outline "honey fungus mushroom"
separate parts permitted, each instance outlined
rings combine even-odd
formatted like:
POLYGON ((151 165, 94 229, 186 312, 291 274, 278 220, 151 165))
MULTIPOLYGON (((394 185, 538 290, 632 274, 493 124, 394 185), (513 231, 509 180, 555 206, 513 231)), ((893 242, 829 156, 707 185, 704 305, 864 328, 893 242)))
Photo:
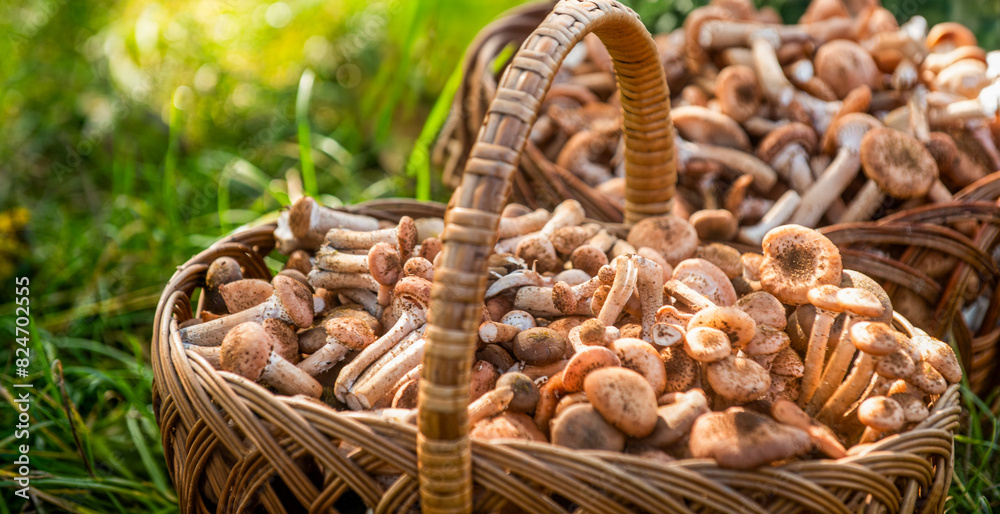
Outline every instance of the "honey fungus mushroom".
POLYGON ((692 455, 697 458, 712 458, 722 467, 736 469, 752 469, 781 460, 785 460, 806 452, 812 446, 808 433, 800 429, 778 423, 766 416, 738 407, 732 407, 722 412, 711 412, 698 417, 692 428, 689 445, 692 455))
POLYGON ((825 285, 838 285, 841 281, 843 267, 839 249, 827 238, 815 230, 797 225, 786 225, 774 229, 766 235, 763 242, 764 258, 760 266, 760 279, 763 289, 772 294, 783 303, 794 305, 802 305, 808 302, 808 292, 815 287, 825 285))

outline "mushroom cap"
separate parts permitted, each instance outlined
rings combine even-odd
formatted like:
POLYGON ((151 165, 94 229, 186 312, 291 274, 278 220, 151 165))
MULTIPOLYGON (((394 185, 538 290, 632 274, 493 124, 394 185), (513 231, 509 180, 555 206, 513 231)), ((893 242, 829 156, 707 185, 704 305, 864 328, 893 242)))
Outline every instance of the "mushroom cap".
POLYGON ((274 293, 294 324, 299 327, 306 327, 312 324, 315 311, 313 297, 307 286, 295 279, 282 275, 278 275, 271 281, 274 288, 274 293))
POLYGON ((903 392, 899 393, 890 394, 889 398, 897 402, 902 407, 905 422, 910 423, 915 423, 925 420, 929 415, 929 410, 919 397, 910 393, 903 392))
POLYGON ((402 274, 402 265, 399 253, 393 245, 386 243, 376 243, 369 251, 367 256, 369 273, 375 281, 384 286, 390 286, 396 283, 402 274))
POLYGON ((840 146, 852 149, 858 149, 864 136, 869 130, 883 126, 879 120, 866 113, 858 112, 851 112, 835 118, 823 136, 821 146, 823 153, 834 154, 840 146))
POLYGON ((864 289, 858 288, 841 288, 836 293, 836 300, 842 310, 853 315, 869 318, 878 318, 884 313, 885 307, 879 298, 873 293, 864 289))
POLYGON ((740 258, 742 269, 742 274, 744 279, 749 282, 755 282, 760 280, 760 268, 764 258, 763 254, 752 252, 746 252, 741 254, 740 258))
POLYGON ((693 360, 678 344, 661 350, 660 355, 663 361, 667 377, 667 383, 666 392, 674 392, 685 391, 694 386, 700 376, 700 369, 697 361, 693 360))
POLYGON ((919 334, 910 339, 918 349, 923 360, 927 362, 945 378, 949 383, 957 383, 961 381, 962 375, 962 369, 958 361, 954 350, 947 344, 935 338, 923 334, 919 334))
POLYGON ((286 360, 292 363, 296 363, 301 359, 298 336, 294 328, 279 319, 271 318, 262 321, 261 325, 272 337, 274 341, 273 351, 286 360))
POLYGON ((693 142, 733 148, 747 152, 751 152, 749 137, 739 124, 732 118, 722 113, 703 107, 695 105, 688 105, 671 109, 670 116, 678 133, 686 140, 693 142))
POLYGON ((521 331, 523 331, 536 326, 535 318, 529 313, 523 310, 511 310, 504 315, 501 319, 502 323, 517 327, 521 331))
POLYGON ((719 267, 707 260, 698 258, 684 259, 674 267, 673 279, 681 282, 704 296, 717 305, 729 306, 735 303, 737 299, 735 291, 729 278, 719 267))
POLYGON ((601 267, 608 264, 607 254, 595 245, 589 244, 583 244, 574 249, 570 256, 570 260, 574 268, 579 269, 584 271, 593 277, 597 275, 601 267))
POLYGON ((395 285, 393 289, 393 309, 397 311, 405 307, 410 307, 400 302, 406 302, 420 307, 425 308, 429 305, 431 297, 431 282, 423 278, 415 276, 407 276, 400 279, 395 285))
POLYGON ((264 328, 261 324, 254 322, 246 322, 230 329, 223 340, 219 354, 220 364, 224 370, 231 372, 253 381, 257 381, 260 377, 268 363, 274 346, 274 339, 264 328))
POLYGON ((728 307, 718 306, 704 309, 696 313, 688 323, 688 335, 695 327, 711 327, 719 330, 727 336, 731 344, 736 347, 742 347, 753 339, 756 328, 756 323, 750 315, 737 307, 728 307))
POLYGON ((552 443, 558 445, 574 449, 591 450, 621 451, 625 449, 626 437, 622 432, 606 421, 602 416, 591 404, 573 404, 567 408, 552 421, 551 432, 552 443))
POLYGON ((917 363, 916 369, 913 374, 909 377, 908 382, 912 384, 925 393, 935 395, 943 394, 949 385, 941 374, 934 368, 932 364, 925 360, 917 363))
POLYGON ((719 106, 722 113, 727 115, 737 122, 741 122, 752 116, 756 112, 761 100, 761 93, 755 73, 748 65, 735 64, 726 67, 719 73, 716 79, 715 93, 719 101, 719 106))
POLYGON ((784 306, 781 303, 775 296, 765 291, 755 291, 740 298, 736 303, 736 307, 748 314, 754 321, 758 329, 762 326, 766 326, 778 330, 784 330, 787 324, 787 318, 784 306))
POLYGON ((403 266, 403 273, 407 276, 417 276, 429 280, 433 280, 433 264, 428 259, 417 256, 413 256, 407 260, 403 266))
POLYGON ((700 389, 694 389, 683 393, 675 393, 676 397, 675 401, 662 405, 657 409, 658 419, 653 432, 640 442, 658 448, 665 449, 677 442, 689 433, 692 426, 698 417, 710 411, 708 407, 708 400, 704 392, 700 389))
POLYGON ((834 285, 826 284, 815 287, 809 290, 807 294, 808 301, 818 309, 838 313, 843 310, 837 300, 837 294, 840 288, 834 285))
POLYGON ((359 350, 363 349, 376 340, 377 336, 369 324, 363 319, 355 317, 341 317, 330 319, 326 322, 325 327, 329 340, 333 340, 353 350, 359 350))
POLYGON ((820 285, 835 285, 840 283, 843 267, 839 250, 830 240, 815 230, 798 225, 785 225, 768 231, 763 240, 764 258, 760 267, 761 284, 764 290, 772 294, 784 304, 801 305, 807 303, 809 290, 820 285))
POLYGON ((731 355, 721 360, 708 364, 706 371, 706 377, 713 390, 724 398, 736 403, 745 403, 762 398, 767 392, 771 385, 771 381, 768 371, 755 361, 742 357, 731 355))
POLYGON ((741 256, 739 251, 725 244, 719 243, 709 243, 709 244, 699 247, 696 253, 696 258, 707 260, 718 267, 731 280, 741 276, 742 272, 741 256))
POLYGON ((962 24, 954 22, 943 22, 935 25, 929 30, 926 39, 926 45, 932 51, 939 46, 949 45, 953 47, 970 46, 977 46, 977 39, 973 32, 962 24))
MULTIPOLYGON (((843 288, 856 288, 865 290, 875 295, 879 300, 883 307, 881 315, 868 321, 880 321, 884 323, 891 323, 893 316, 893 308, 892 303, 888 295, 882 287, 875 281, 866 275, 854 270, 845 269, 843 272, 840 287, 843 288)), ((855 314, 857 320, 859 315, 855 314)))
POLYGON ((677 325, 666 323, 662 323, 656 322, 651 329, 651 337, 654 345, 660 347, 669 347, 677 344, 684 340, 685 333, 681 327, 677 325))
POLYGON ((418 241, 418 228, 416 223, 410 216, 402 216, 396 228, 396 234, 399 253, 408 257, 410 253, 415 247, 418 241))
POLYGON ((381 333, 382 329, 381 323, 377 318, 361 308, 361 306, 354 304, 344 304, 334 308, 326 314, 326 320, 337 318, 356 318, 362 321, 376 334, 381 333))
MULTIPOLYGON (((667 378, 665 368, 657 350, 648 342, 634 337, 622 337, 615 340, 609 347, 619 359, 622 367, 638 372, 649 382, 656 395, 662 394, 666 387, 667 378)), ((622 331, 624 336, 624 328, 622 331)))
POLYGON ((524 414, 513 412, 506 412, 500 415, 481 421, 472 427, 469 436, 487 440, 496 439, 519 439, 540 442, 546 442, 546 437, 536 426, 532 419, 524 414))
POLYGON ((802 123, 793 122, 781 126, 769 132, 760 143, 757 150, 757 156, 763 161, 769 163, 787 146, 791 144, 799 144, 807 153, 812 154, 818 143, 818 138, 815 131, 810 127, 802 123))
POLYGON ((737 407, 732 407, 723 412, 710 412, 699 417, 692 426, 689 446, 693 457, 699 458, 713 458, 721 467, 736 469, 751 469, 777 461, 784 460, 805 452, 811 447, 809 435, 801 429, 779 424, 766 416, 737 407))
POLYGON ((549 238, 558 254, 563 255, 568 255, 594 235, 596 231, 592 230, 584 226, 575 225, 556 228, 549 238))
POLYGON ((879 376, 889 379, 905 379, 912 375, 916 368, 914 361, 901 346, 889 354, 879 358, 874 369, 879 376))
POLYGON ((790 346, 790 338, 784 331, 770 327, 765 325, 757 326, 756 332, 752 340, 741 349, 747 356, 773 355, 790 346))
POLYGON ((801 358, 797 352, 789 346, 778 352, 775 358, 771 360, 769 372, 773 374, 792 377, 801 377, 804 373, 804 364, 801 358))
POLYGON ((218 289, 221 285, 243 279, 243 275, 238 262, 232 257, 224 256, 215 259, 210 265, 207 271, 205 279, 207 287, 211 289, 218 289))
POLYGON ((551 364, 563 358, 567 349, 568 341, 562 334, 549 328, 541 327, 534 327, 520 332, 515 338, 513 346, 513 352, 516 357, 528 364, 537 366, 551 364))
POLYGON ((671 266, 675 266, 681 261, 694 255, 697 249, 699 241, 695 228, 686 220, 675 215, 666 215, 646 218, 633 225, 629 232, 627 241, 635 247, 647 246, 659 252, 671 266))
POLYGON ((685 340, 684 349, 690 357, 699 362, 714 362, 722 359, 730 355, 732 351, 732 347, 727 335, 718 329, 703 326, 693 328, 686 333, 685 340))
POLYGON ((656 396, 648 381, 637 372, 623 368, 601 368, 590 373, 584 381, 584 391, 594 407, 607 421, 626 434, 633 437, 644 437, 650 434, 655 427, 657 418, 657 407, 656 396))
POLYGON ((831 87, 836 94, 838 98, 843 98, 854 88, 863 84, 875 89, 880 87, 880 74, 873 58, 863 47, 853 41, 838 39, 826 43, 819 47, 814 59, 816 75, 831 87))
POLYGON ((497 388, 504 387, 508 387, 513 391, 514 395, 508 406, 508 411, 523 413, 529 413, 534 411, 539 399, 539 392, 538 388, 530 378, 522 373, 518 372, 508 372, 501 375, 495 384, 497 388))
POLYGON ((607 347, 599 346, 590 346, 578 352, 568 361, 563 374, 563 385, 567 392, 577 392, 583 390, 584 381, 587 375, 594 370, 606 367, 616 367, 621 366, 621 362, 614 352, 607 347))
POLYGON ((555 249, 549 238, 536 232, 535 234, 527 236, 519 241, 515 250, 515 255, 530 264, 533 264, 538 272, 544 272, 554 270, 558 264, 558 257, 555 249))
POLYGON ((899 430, 903 425, 905 420, 903 410, 899 403, 894 400, 884 396, 875 396, 867 399, 858 406, 857 412, 858 420, 865 425, 876 430, 883 431, 892 431, 899 430))
POLYGON ((223 284, 219 286, 219 291, 222 296, 227 308, 230 313, 236 313, 250 308, 260 304, 267 300, 274 292, 273 286, 266 280, 249 278, 223 284))
POLYGON ((700 239, 705 240, 728 241, 732 239, 736 234, 739 228, 739 223, 733 213, 724 209, 702 209, 691 214, 689 221, 695 229, 700 239))
POLYGON ((857 349, 866 353, 876 356, 884 356, 893 352, 899 345, 898 338, 905 337, 892 329, 889 325, 879 322, 871 322, 861 321, 853 324, 850 329, 851 340, 857 349))
POLYGON ((915 138, 902 132, 884 127, 871 130, 863 137, 860 152, 865 174, 878 185, 879 189, 891 196, 902 199, 925 196, 938 177, 937 165, 929 151, 915 138))
MULTIPOLYGON (((474 401, 495 388, 499 374, 495 366, 489 362, 484 360, 477 360, 472 366, 470 374, 470 400, 474 401)), ((509 395, 513 396, 512 391, 509 395)))
POLYGON ((305 238, 309 233, 311 222, 313 209, 317 207, 317 202, 312 198, 307 196, 303 196, 296 201, 289 210, 289 226, 294 236, 299 239, 305 238))
POLYGON ((852 89, 844 98, 841 107, 835 116, 835 119, 850 113, 867 113, 870 107, 872 98, 872 92, 870 87, 864 83, 852 89))

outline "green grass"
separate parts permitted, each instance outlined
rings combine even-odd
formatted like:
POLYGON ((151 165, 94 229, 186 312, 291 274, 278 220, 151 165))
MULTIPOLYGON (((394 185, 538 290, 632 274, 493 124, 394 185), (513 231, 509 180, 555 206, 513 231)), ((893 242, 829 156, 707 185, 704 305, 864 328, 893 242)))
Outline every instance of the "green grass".
MULTIPOLYGON (((288 204, 291 191, 317 192, 330 205, 393 195, 445 200, 448 195, 428 161, 428 150, 449 109, 461 55, 479 28, 518 0, 426 2, 289 1, 291 16, 260 0, 69 2, 65 0, 18 0, 0 2, 0 304, 0 342, 13 349, 13 277, 31 278, 31 382, 34 386, 30 437, 33 498, 27 512, 171 512, 177 509, 151 405, 149 350, 153 313, 160 289, 179 264, 235 228, 288 204)), ((971 417, 959 436, 952 509, 962 512, 999 506, 996 422, 982 401, 967 393, 964 398, 971 417)), ((12 357, 0 366, 0 462, 0 514, 23 511, 10 486, 16 447, 10 383, 19 382, 12 357)), ((999 33, 988 25, 998 7, 988 2, 974 9, 966 3, 926 0, 919 11, 933 21, 954 17, 978 28, 983 46, 997 48, 999 33)), ((651 28, 671 30, 696 3, 684 0, 669 4, 635 0, 631 2, 651 28)), ((775 0, 788 19, 803 11, 802 3, 775 0)))

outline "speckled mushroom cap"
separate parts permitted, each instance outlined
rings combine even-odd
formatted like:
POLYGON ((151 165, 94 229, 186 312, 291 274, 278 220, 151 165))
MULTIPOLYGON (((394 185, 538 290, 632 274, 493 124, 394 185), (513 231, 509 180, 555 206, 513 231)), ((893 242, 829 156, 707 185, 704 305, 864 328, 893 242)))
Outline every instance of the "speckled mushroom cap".
POLYGON ((611 349, 601 346, 590 346, 585 349, 577 352, 569 361, 564 369, 563 378, 563 387, 569 392, 583 391, 584 380, 589 373, 599 368, 621 366, 621 362, 611 349))
POLYGON ((764 325, 758 326, 752 340, 741 349, 747 356, 771 355, 779 352, 785 348, 790 346, 790 338, 784 331, 764 325))
POLYGON ((261 324, 254 322, 245 322, 229 330, 222 343, 219 357, 222 368, 256 382, 260 377, 269 360, 274 344, 274 339, 264 328, 261 324))
POLYGON ((531 365, 547 365, 562 359, 566 352, 568 341, 563 335, 556 331, 546 327, 535 327, 520 332, 515 338, 513 346, 513 354, 519 359, 531 365))
POLYGON ((368 324, 363 319, 347 317, 329 319, 326 323, 325 328, 328 336, 328 340, 333 340, 353 350, 358 350, 366 347, 377 339, 376 335, 368 324))
POLYGON ((809 290, 807 296, 810 304, 821 310, 839 313, 842 309, 837 299, 837 293, 841 290, 837 286, 829 284, 824 284, 809 290))
POLYGON ((840 283, 843 267, 839 250, 830 240, 815 230, 798 225, 786 225, 770 230, 763 239, 764 258, 760 268, 761 284, 764 290, 772 294, 784 304, 800 305, 808 303, 808 290, 823 285, 835 285, 840 283))
POLYGON ((784 307, 775 296, 765 291, 755 291, 740 298, 736 303, 736 307, 742 310, 746 313, 754 320, 757 327, 766 326, 779 330, 784 330, 787 324, 787 318, 784 307))
POLYGON ((897 402, 902 408, 905 422, 910 423, 914 423, 922 421, 929 416, 929 410, 926 405, 922 402, 920 398, 915 395, 906 392, 890 394, 889 398, 897 402))
POLYGON ((871 293, 878 298, 883 307, 882 313, 878 316, 871 319, 868 321, 879 321, 885 323, 891 323, 893 316, 893 310, 892 303, 888 295, 882 287, 875 281, 866 275, 857 271, 846 269, 843 271, 840 288, 855 288, 862 289, 871 293))
POLYGON ((553 444, 575 449, 592 450, 623 451, 625 446, 626 436, 622 432, 606 421, 596 409, 591 404, 576 404, 567 408, 552 421, 551 438, 553 444))
POLYGON ((601 267, 608 264, 608 259, 606 253, 596 246, 591 244, 583 244, 574 249, 570 256, 570 260, 576 269, 580 269, 592 276, 597 276, 601 267))
POLYGON ((933 395, 943 394, 948 386, 947 382, 941 374, 934 368, 932 364, 925 360, 918 362, 914 372, 907 381, 925 393, 933 395))
POLYGON ((380 284, 385 285, 391 285, 396 283, 399 279, 402 273, 402 265, 399 253, 393 245, 386 243, 376 243, 369 251, 367 256, 369 272, 374 280, 380 284))
POLYGON ((696 383, 700 376, 700 369, 697 362, 690 357, 679 344, 674 346, 665 348, 660 351, 660 355, 664 363, 667 378, 666 391, 671 392, 680 392, 688 390, 696 383))
POLYGON ((288 324, 276 318, 269 318, 261 322, 262 327, 273 337, 274 341, 273 351, 286 360, 293 363, 297 363, 301 357, 299 351, 299 340, 296 331, 288 324))
POLYGON ((717 76, 715 90, 721 112, 727 115, 736 121, 741 122, 752 116, 760 105, 761 95, 755 72, 747 65, 734 64, 724 68, 717 76))
POLYGON ((874 60, 868 52, 857 43, 847 40, 834 40, 821 45, 816 53, 814 60, 816 75, 829 85, 838 98, 843 98, 853 89, 863 83, 874 89, 880 88, 880 74, 874 60))
POLYGON ((901 346, 887 355, 880 357, 876 363, 875 370, 877 374, 881 377, 889 379, 904 379, 912 375, 916 368, 914 361, 901 346))
POLYGON ((499 377, 496 383, 497 388, 508 387, 515 393, 508 406, 508 410, 513 412, 526 413, 534 411, 539 400, 539 392, 538 388, 532 380, 525 374, 518 372, 507 372, 499 377))
POLYGON ((801 357, 790 347, 786 347, 778 352, 775 358, 771 361, 770 370, 771 374, 793 377, 801 377, 804 373, 804 364, 801 357))
POLYGON ((317 202, 312 198, 307 196, 303 196, 293 204, 289 211, 289 226, 294 236, 301 239, 308 235, 311 223, 312 211, 317 206, 317 202))
POLYGON ((720 243, 710 243, 699 247, 695 255, 696 258, 707 260, 716 266, 730 279, 734 279, 742 275, 741 255, 739 251, 726 244, 720 243))
POLYGON ((895 332, 888 324, 877 322, 868 322, 862 321, 852 325, 850 329, 851 340, 856 347, 861 351, 876 356, 884 356, 890 354, 899 346, 898 339, 906 336, 895 332))
POLYGON ((737 307, 726 307, 718 306, 704 309, 696 313, 688 322, 688 333, 696 327, 710 327, 719 330, 725 334, 733 346, 740 347, 748 343, 753 339, 756 328, 756 323, 750 315, 737 307))
POLYGON ((356 318, 363 321, 374 333, 382 333, 382 324, 377 318, 361 308, 361 306, 354 304, 345 304, 334 308, 326 314, 325 319, 328 320, 338 318, 356 318))
POLYGON ((810 127, 802 123, 792 122, 779 127, 769 132, 760 143, 757 150, 757 155, 762 161, 770 163, 785 147, 791 144, 797 144, 803 147, 807 153, 812 154, 818 143, 818 138, 815 131, 810 127))
POLYGON ((962 375, 962 370, 955 353, 949 345, 939 340, 924 334, 919 334, 910 339, 919 351, 921 358, 935 368, 949 383, 957 383, 961 381, 962 375))
POLYGON ((265 280, 257 279, 243 279, 223 284, 219 286, 219 290, 230 313, 236 313, 248 309, 266 301, 274 292, 273 286, 265 280))
POLYGON ((416 223, 410 216, 402 216, 396 228, 397 243, 397 247, 400 253, 403 258, 408 258, 410 253, 415 247, 418 242, 418 228, 416 223))
POLYGON ((713 390, 724 398, 736 403, 744 403, 763 398, 772 384, 767 370, 755 361, 742 357, 731 355, 723 359, 709 364, 706 369, 706 377, 713 390))
POLYGON ((414 276, 407 276, 399 280, 396 284, 393 290, 393 306, 394 310, 398 301, 407 301, 425 308, 430 304, 430 298, 431 282, 423 278, 414 276))
POLYGON ((224 256, 216 259, 211 263, 206 274, 206 284, 208 288, 217 289, 222 285, 242 279, 243 275, 238 262, 231 257, 224 256))
POLYGON ((470 436, 483 439, 519 439, 540 442, 546 442, 545 436, 536 426, 533 419, 522 413, 507 412, 480 422, 470 428, 470 436))
POLYGON ((777 461, 791 458, 808 450, 811 444, 808 434, 801 429, 779 424, 766 416, 737 407, 732 407, 723 412, 710 412, 699 417, 692 427, 689 445, 692 455, 697 458, 713 458, 722 467, 736 469, 751 469, 777 461))
POLYGON ((894 400, 884 396, 875 396, 867 399, 858 406, 857 412, 858 420, 867 426, 880 431, 894 431, 900 429, 903 425, 905 421, 903 410, 899 403, 894 400))
POLYGON ((694 227, 685 219, 672 215, 667 215, 646 218, 633 225, 626 240, 635 247, 647 246, 659 252, 671 266, 676 266, 679 262, 692 256, 696 252, 699 241, 694 227))
POLYGON ((314 313, 314 307, 313 298, 307 286, 292 278, 282 275, 278 275, 271 281, 274 288, 274 293, 294 324, 299 327, 306 327, 312 324, 314 313))
POLYGON ((719 267, 707 260, 698 258, 684 259, 675 266, 672 278, 681 282, 704 296, 717 305, 729 306, 735 303, 737 299, 735 290, 729 278, 719 267))
POLYGON ((879 318, 884 312, 885 308, 883 304, 877 296, 871 292, 860 288, 840 288, 836 293, 836 300, 842 310, 856 316, 860 316, 866 318, 879 318))
POLYGON ((738 231, 739 227, 739 223, 736 217, 729 210, 723 209, 703 209, 695 212, 689 217, 689 221, 695 229, 700 239, 705 240, 728 241, 732 239, 738 231))
POLYGON ((644 437, 650 434, 655 427, 657 418, 657 405, 655 393, 647 380, 637 372, 623 368, 603 368, 591 372, 584 381, 584 390, 591 403, 604 419, 626 434, 635 437, 644 437))
POLYGON ((879 189, 895 198, 906 199, 925 196, 938 177, 937 165, 932 155, 916 138, 899 131, 884 127, 871 130, 863 137, 860 153, 865 174, 878 185, 879 189))
POLYGON ((728 336, 720 330, 709 327, 696 327, 689 330, 685 337, 684 349, 690 357, 700 362, 714 362, 723 359, 731 354, 732 348, 728 336))
POLYGON ((843 100, 841 107, 835 116, 837 118, 852 113, 867 113, 870 107, 872 98, 872 90, 867 84, 861 84, 850 91, 843 100))

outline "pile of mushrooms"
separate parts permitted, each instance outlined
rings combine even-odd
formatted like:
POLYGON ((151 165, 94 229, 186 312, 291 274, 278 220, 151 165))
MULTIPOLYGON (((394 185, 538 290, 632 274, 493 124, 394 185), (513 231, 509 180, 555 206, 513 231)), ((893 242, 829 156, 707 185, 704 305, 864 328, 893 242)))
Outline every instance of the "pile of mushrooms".
MULTIPOLYGON (((620 238, 605 226, 588 222, 578 201, 566 200, 551 212, 512 204, 504 208, 493 253, 488 258, 490 279, 484 299, 476 360, 472 368, 469 413, 474 438, 544 441, 570 448, 622 451, 662 461, 691 457, 712 458, 724 467, 749 468, 811 456, 842 457, 921 423, 935 399, 962 376, 957 360, 949 345, 919 333, 910 338, 894 328, 891 302, 872 279, 842 267, 837 247, 815 230, 797 225, 778 226, 763 237, 763 253, 742 253, 721 243, 702 243, 692 222, 675 215, 644 219, 620 238)), ((309 396, 340 410, 370 411, 403 422, 414 422, 430 291, 443 220, 402 218, 396 225, 323 207, 310 198, 301 198, 279 218, 276 247, 289 258, 273 281, 246 278, 235 260, 223 256, 209 266, 198 317, 179 324, 172 337, 217 368, 269 386, 279 394, 309 396)))
MULTIPOLYGON (((949 201, 952 194, 1000 168, 1000 51, 984 52, 971 31, 956 22, 931 26, 919 15, 899 26, 894 16, 876 2, 852 2, 859 10, 852 13, 841 0, 814 0, 797 25, 784 25, 772 8, 757 10, 750 0, 715 0, 690 12, 681 28, 671 33, 655 35, 673 95, 671 114, 677 134, 679 184, 676 214, 691 221, 702 239, 759 245, 767 231, 786 222, 811 227, 874 219, 904 208, 949 201)), ((521 165, 523 175, 570 176, 566 189, 580 181, 621 207, 624 203, 622 123, 610 57, 594 34, 571 52, 545 98, 521 165)), ((589 195, 577 195, 591 217, 603 219, 605 214, 589 195)), ((484 88, 469 88, 472 93, 486 94, 492 76, 483 75, 484 88)), ((523 188, 515 181, 515 199, 523 188)))

